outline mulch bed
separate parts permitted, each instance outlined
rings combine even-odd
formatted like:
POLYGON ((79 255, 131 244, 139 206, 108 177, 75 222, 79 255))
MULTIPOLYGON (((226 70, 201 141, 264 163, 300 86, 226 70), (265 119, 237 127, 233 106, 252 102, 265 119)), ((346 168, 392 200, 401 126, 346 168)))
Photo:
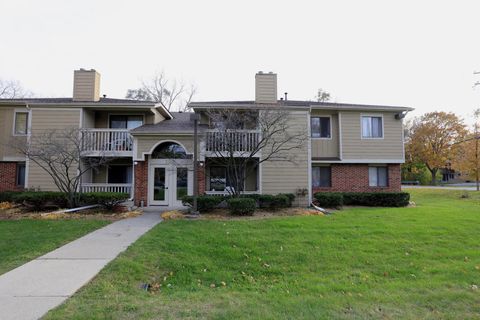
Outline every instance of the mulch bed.
POLYGON ((103 210, 97 208, 73 213, 65 213, 57 212, 60 210, 53 210, 42 212, 33 212, 28 210, 20 205, 5 203, 0 203, 0 220, 40 219, 43 220, 72 219, 86 219, 103 220, 114 221, 137 216, 142 214, 140 210, 112 212, 103 210))

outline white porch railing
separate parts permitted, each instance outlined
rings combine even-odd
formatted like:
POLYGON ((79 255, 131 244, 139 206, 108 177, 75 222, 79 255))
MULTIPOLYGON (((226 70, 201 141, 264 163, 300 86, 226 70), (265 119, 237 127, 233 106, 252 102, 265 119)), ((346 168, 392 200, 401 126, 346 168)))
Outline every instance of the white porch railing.
POLYGON ((83 129, 82 131, 83 137, 82 141, 83 145, 83 151, 88 152, 131 152, 133 149, 133 141, 132 137, 129 132, 125 129, 83 129))
POLYGON ((123 193, 127 193, 133 196, 132 191, 132 184, 112 184, 90 183, 82 183, 82 184, 81 188, 82 192, 110 192, 123 193))
POLYGON ((236 152, 249 152, 254 151, 258 144, 260 138, 260 134, 258 130, 243 130, 221 131, 213 129, 211 130, 206 130, 206 151, 211 152, 233 151, 236 152))

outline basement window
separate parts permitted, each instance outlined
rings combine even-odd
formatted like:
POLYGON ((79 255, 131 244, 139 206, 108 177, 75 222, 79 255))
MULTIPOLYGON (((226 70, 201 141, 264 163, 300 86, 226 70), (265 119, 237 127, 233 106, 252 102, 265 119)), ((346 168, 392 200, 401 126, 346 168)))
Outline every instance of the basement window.
POLYGON ((316 167, 312 167, 312 186, 313 188, 324 187, 331 187, 331 167, 329 166, 314 166, 316 167))
POLYGON ((381 166, 372 166, 370 167, 369 168, 369 186, 372 187, 387 187, 388 185, 388 172, 387 167, 381 166))

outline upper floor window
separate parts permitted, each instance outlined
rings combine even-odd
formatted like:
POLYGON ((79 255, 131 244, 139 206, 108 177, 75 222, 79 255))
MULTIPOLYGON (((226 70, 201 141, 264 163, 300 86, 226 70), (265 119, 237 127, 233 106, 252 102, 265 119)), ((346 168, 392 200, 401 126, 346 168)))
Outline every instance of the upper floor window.
POLYGON ((15 114, 14 133, 16 135, 26 135, 28 131, 28 112, 16 112, 15 114))
POLYGON ((383 120, 381 116, 362 116, 362 137, 365 138, 383 138, 383 120))
POLYGON ((139 115, 111 115, 110 118, 110 128, 113 129, 133 129, 143 125, 143 116, 139 115))
POLYGON ((329 117, 312 117, 311 120, 311 137, 316 138, 331 138, 331 118, 329 117))

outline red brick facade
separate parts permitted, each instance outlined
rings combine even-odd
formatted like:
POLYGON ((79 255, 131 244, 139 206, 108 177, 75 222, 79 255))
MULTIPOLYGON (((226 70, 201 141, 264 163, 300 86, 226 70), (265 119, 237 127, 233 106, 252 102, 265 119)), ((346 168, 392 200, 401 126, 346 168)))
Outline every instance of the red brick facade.
POLYGON ((205 178, 206 180, 205 169, 205 164, 201 165, 198 165, 197 170, 198 190, 198 194, 201 194, 199 195, 205 194, 206 188, 206 183, 205 178))
POLYGON ((341 192, 397 192, 401 191, 401 173, 400 164, 388 164, 388 187, 369 187, 369 168, 368 164, 331 164, 331 187, 327 188, 314 188, 312 193, 324 191, 326 192, 330 191, 341 192))
POLYGON ((141 206, 141 202, 143 201, 144 206, 148 206, 147 196, 148 198, 148 158, 144 161, 138 161, 134 168, 135 181, 134 188, 134 202, 136 206, 141 206))
POLYGON ((22 187, 17 186, 16 182, 17 178, 17 162, 0 162, 0 192, 3 191, 15 191, 23 189, 22 187))

